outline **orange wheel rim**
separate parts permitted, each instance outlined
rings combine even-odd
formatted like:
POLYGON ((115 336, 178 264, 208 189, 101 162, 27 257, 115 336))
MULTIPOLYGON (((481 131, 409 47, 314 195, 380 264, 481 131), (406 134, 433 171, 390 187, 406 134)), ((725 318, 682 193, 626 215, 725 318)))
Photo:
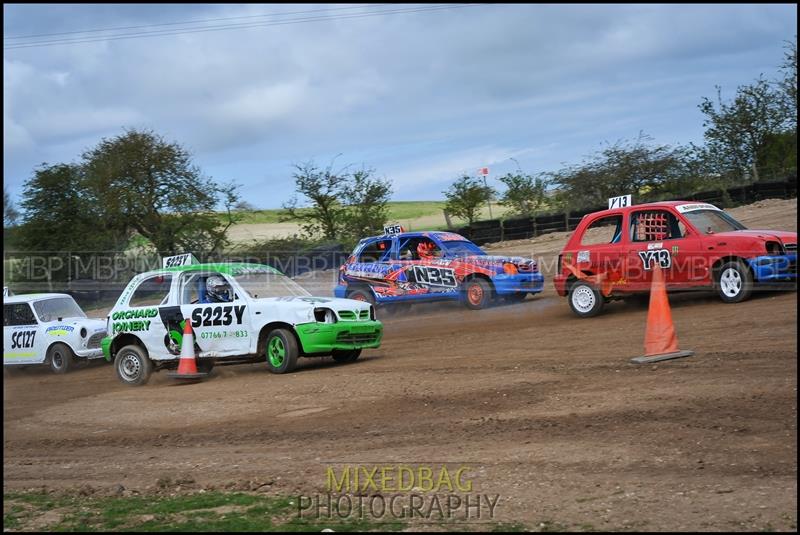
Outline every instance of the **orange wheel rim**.
POLYGON ((469 299, 472 304, 477 305, 482 300, 483 296, 483 289, 478 285, 474 285, 469 288, 468 295, 469 299))

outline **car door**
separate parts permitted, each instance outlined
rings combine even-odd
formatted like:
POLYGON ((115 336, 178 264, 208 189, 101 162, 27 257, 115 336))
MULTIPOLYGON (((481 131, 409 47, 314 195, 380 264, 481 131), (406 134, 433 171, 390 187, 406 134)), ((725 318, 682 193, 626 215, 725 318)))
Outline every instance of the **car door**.
POLYGON ((34 364, 43 363, 46 357, 43 338, 40 331, 40 325, 29 303, 15 303, 11 304, 4 304, 4 327, 3 360, 4 364, 14 365, 19 364, 34 364))
POLYGON ((402 294, 402 286, 399 281, 404 278, 402 274, 402 266, 396 262, 396 249, 397 237, 385 236, 368 241, 358 253, 354 263, 348 266, 346 273, 349 280, 365 283, 371 287, 379 301, 385 301, 402 294))
POLYGON ((626 279, 631 289, 637 291, 646 291, 650 289, 654 269, 657 264, 664 271, 664 280, 668 285, 677 287, 687 285, 691 279, 695 268, 691 263, 692 257, 689 245, 695 242, 683 239, 686 228, 673 212, 666 208, 632 210, 629 215, 628 234, 629 239, 626 262, 626 279))
MULTIPOLYGON (((247 309, 246 297, 229 275, 211 271, 185 272, 180 277, 178 287, 179 310, 182 318, 188 319, 191 323, 200 357, 212 357, 246 355, 250 353, 252 330, 250 315, 247 309), (225 301, 219 302, 209 296, 207 290, 208 277, 220 277, 228 284, 229 291, 225 301)), ((182 336, 182 323, 173 326, 173 331, 179 329, 182 336)))
POLYGON ((174 358, 175 353, 170 348, 167 322, 164 319, 163 311, 168 308, 174 278, 172 273, 159 273, 142 279, 134 289, 126 302, 122 302, 112 314, 111 319, 111 336, 117 336, 122 333, 129 333, 139 338, 145 345, 151 359, 161 360, 174 358))
POLYGON ((623 234, 623 213, 613 213, 598 217, 587 225, 581 236, 580 243, 574 256, 570 255, 565 261, 583 273, 597 276, 608 285, 613 282, 618 283, 622 277, 622 259, 624 255, 625 240, 623 234))

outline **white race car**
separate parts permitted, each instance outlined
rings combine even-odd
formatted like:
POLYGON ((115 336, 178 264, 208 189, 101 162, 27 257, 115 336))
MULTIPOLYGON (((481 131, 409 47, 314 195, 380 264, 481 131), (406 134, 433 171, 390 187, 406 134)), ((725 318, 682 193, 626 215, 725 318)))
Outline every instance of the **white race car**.
POLYGON ((99 319, 89 319, 72 297, 66 294, 49 293, 9 296, 4 296, 3 305, 4 332, 3 353, 4 366, 48 364, 54 373, 66 373, 75 362, 75 358, 92 359, 103 357, 101 342, 106 335, 106 322, 99 319))
POLYGON ((286 373, 293 370, 299 357, 331 356, 338 362, 352 362, 358 358, 362 349, 379 347, 382 336, 382 324, 375 319, 375 311, 371 304, 350 299, 314 297, 287 276, 267 265, 244 263, 198 264, 189 254, 164 259, 164 268, 140 274, 132 279, 108 316, 108 337, 103 340, 102 347, 108 360, 113 361, 118 378, 127 385, 144 385, 154 370, 176 368, 179 360, 185 323, 189 321, 193 332, 198 371, 207 372, 216 364, 266 362, 266 368, 273 373, 286 373))

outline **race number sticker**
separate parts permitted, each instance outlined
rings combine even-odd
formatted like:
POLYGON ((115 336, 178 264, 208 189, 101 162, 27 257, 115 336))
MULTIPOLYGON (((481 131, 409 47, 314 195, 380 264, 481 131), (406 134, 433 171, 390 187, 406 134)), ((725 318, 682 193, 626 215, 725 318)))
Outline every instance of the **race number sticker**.
POLYGON ((402 226, 398 224, 394 224, 396 225, 392 225, 384 226, 384 233, 387 235, 392 235, 399 234, 403 232, 402 226))
POLYGON ((168 268, 180 266, 197 264, 198 263, 196 259, 193 254, 189 253, 187 254, 177 255, 169 257, 163 258, 163 268, 168 268))
POLYGON ((629 206, 632 204, 632 197, 629 193, 629 195, 625 195, 611 198, 608 199, 608 209, 621 208, 629 206))
POLYGON ((424 266, 414 265, 413 270, 414 280, 419 284, 431 286, 453 287, 457 287, 457 281, 455 275, 454 270, 450 268, 446 268, 430 266, 424 266))
POLYGON ((24 331, 14 332, 11 336, 11 349, 30 348, 34 347, 34 342, 36 331, 24 331))
POLYGON ((669 250, 663 249, 653 249, 655 250, 640 251, 638 253, 643 264, 644 271, 648 271, 652 269, 655 263, 659 264, 661 268, 666 269, 671 268, 671 260, 672 258, 669 250))
POLYGON ((192 320, 192 327, 228 326, 234 323, 238 324, 242 324, 245 305, 238 306, 222 306, 198 308, 194 309, 191 316, 192 320))

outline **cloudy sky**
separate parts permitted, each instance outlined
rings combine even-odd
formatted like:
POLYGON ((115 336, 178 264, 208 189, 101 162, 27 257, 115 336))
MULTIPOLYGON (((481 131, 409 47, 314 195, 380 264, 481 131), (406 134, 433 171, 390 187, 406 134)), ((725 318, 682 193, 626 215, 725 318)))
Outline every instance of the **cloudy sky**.
POLYGON ((394 182, 396 200, 439 199, 449 183, 460 174, 490 166, 490 179, 521 167, 526 172, 548 171, 577 162, 607 142, 635 138, 641 130, 663 144, 702 143, 702 119, 696 104, 722 86, 724 98, 762 74, 776 78, 786 42, 797 34, 797 5, 463 5, 455 4, 39 5, 4 5, 4 183, 15 197, 37 164, 77 161, 84 150, 131 127, 151 129, 189 149, 204 172, 220 182, 239 182, 244 199, 261 208, 277 208, 293 194, 292 164, 313 160, 322 166, 366 165, 394 182))

